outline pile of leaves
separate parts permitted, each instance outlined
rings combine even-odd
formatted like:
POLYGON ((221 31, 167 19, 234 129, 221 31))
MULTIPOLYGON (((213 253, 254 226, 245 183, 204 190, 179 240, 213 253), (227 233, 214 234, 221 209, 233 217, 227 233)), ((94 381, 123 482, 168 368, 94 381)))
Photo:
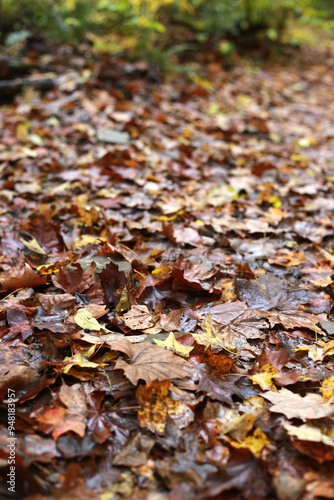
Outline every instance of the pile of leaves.
MULTIPOLYGON (((326 52, 311 52, 293 66, 254 67, 251 63, 226 71, 216 61, 197 69, 194 78, 170 77, 158 84, 151 82, 145 63, 130 64, 110 56, 98 61, 66 52, 29 62, 52 68, 53 88, 41 91, 32 83, 1 107, 0 193, 1 256, 0 261, 1 381, 1 498, 108 500, 125 498, 148 499, 312 499, 334 497, 334 390, 333 251, 333 121, 334 50, 330 46, 326 52), (8 451, 7 409, 8 388, 16 393, 16 492, 7 491, 8 451)), ((37 68, 31 78, 40 76, 37 68)))

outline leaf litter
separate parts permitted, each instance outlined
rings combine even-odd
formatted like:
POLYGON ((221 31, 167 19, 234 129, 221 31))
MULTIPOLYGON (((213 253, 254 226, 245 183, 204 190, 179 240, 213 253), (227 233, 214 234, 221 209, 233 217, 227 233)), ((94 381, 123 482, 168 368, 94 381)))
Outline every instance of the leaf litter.
MULTIPOLYGON (((184 498, 188 500, 213 498, 312 499, 333 497, 334 424, 333 343, 333 157, 332 122, 334 67, 333 46, 325 54, 321 48, 300 55, 292 65, 284 63, 259 67, 249 62, 223 69, 219 60, 197 66, 200 78, 173 76, 153 85, 147 71, 109 55, 100 61, 72 53, 49 57, 55 72, 70 77, 71 87, 59 84, 43 93, 27 89, 0 108, 2 126, 0 150, 1 181, 0 194, 1 254, 0 264, 1 406, 6 411, 9 387, 16 395, 17 498, 43 500, 65 496, 105 500, 111 498, 184 498), (82 71, 94 75, 82 82, 82 71)), ((8 474, 7 428, 1 423, 1 478, 8 474)))

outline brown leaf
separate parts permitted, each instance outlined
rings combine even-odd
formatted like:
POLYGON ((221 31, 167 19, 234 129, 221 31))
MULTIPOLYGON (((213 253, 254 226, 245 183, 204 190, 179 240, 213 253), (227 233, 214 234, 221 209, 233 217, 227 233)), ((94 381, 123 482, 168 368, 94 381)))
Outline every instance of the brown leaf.
POLYGON ((114 456, 113 463, 114 465, 118 465, 132 467, 138 467, 147 463, 148 456, 151 450, 155 443, 154 438, 138 433, 132 436, 119 453, 114 456))
POLYGON ((27 264, 25 264, 24 273, 17 276, 11 276, 3 278, 0 278, 0 286, 2 291, 12 290, 16 290, 20 288, 28 288, 28 287, 32 288, 46 284, 47 278, 46 276, 40 276, 42 277, 37 276, 31 267, 27 264))
POLYGON ((122 360, 118 360, 115 365, 115 369, 122 369, 129 380, 135 385, 140 379, 144 380, 148 383, 156 380, 183 379, 189 377, 190 373, 189 368, 192 366, 188 362, 169 351, 159 346, 151 344, 147 342, 139 344, 131 344, 127 339, 115 341, 112 346, 112 350, 118 350, 127 354, 130 359, 130 364, 122 360))
POLYGON ((144 330, 153 327, 154 323, 152 318, 152 314, 149 310, 147 306, 138 304, 139 305, 133 305, 127 313, 122 316, 122 318, 126 325, 133 330, 144 330))

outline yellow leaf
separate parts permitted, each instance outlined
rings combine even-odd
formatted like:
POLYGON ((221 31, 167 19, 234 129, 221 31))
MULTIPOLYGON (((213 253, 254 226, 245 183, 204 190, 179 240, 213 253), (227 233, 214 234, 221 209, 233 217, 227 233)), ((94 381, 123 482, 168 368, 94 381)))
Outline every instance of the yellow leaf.
POLYGON ((282 204, 282 203, 279 197, 275 195, 269 198, 269 202, 272 206, 276 208, 280 208, 282 204))
POLYGON ((19 141, 24 142, 29 142, 29 129, 31 124, 28 122, 26 123, 22 123, 18 124, 16 131, 16 134, 19 141))
POLYGON ((90 244, 99 244, 107 239, 103 237, 98 237, 86 234, 85 234, 81 236, 79 240, 75 242, 74 247, 75 248, 82 247, 86 246, 90 244))
POLYGON ((205 346, 205 350, 210 346, 215 350, 221 350, 226 348, 225 341, 217 331, 216 331, 211 322, 209 313, 208 312, 202 328, 204 332, 201 334, 195 334, 191 333, 191 334, 197 343, 205 346))
POLYGON ((156 278, 160 279, 164 279, 168 277, 171 273, 172 269, 172 267, 168 265, 164 265, 154 270, 153 270, 151 274, 156 278))
POLYGON ((169 390, 171 383, 168 379, 163 381, 155 380, 148 384, 139 386, 136 393, 137 400, 141 407, 138 413, 138 422, 141 427, 147 427, 151 432, 164 433, 168 420, 172 419, 178 428, 183 428, 194 418, 194 414, 188 406, 181 401, 172 399, 169 395, 169 390))
POLYGON ((227 439, 233 447, 238 448, 247 448, 253 453, 256 458, 259 458, 264 447, 270 445, 271 441, 267 438, 266 434, 263 433, 260 428, 257 428, 252 436, 247 437, 240 443, 231 439, 227 437, 224 439, 227 439))
POLYGON ((250 376, 250 379, 254 382, 252 383, 257 384, 264 390, 270 390, 277 391, 277 389, 272 380, 274 378, 280 377, 277 374, 278 369, 275 367, 269 364, 264 364, 266 365, 263 365, 259 373, 250 376))
POLYGON ((73 366, 77 365, 81 367, 88 368, 94 368, 104 366, 107 364, 103 363, 98 364, 94 362, 89 361, 89 359, 94 353, 96 348, 96 344, 87 349, 82 351, 78 353, 71 357, 65 357, 64 362, 69 362, 63 370, 63 373, 68 373, 73 366))
POLYGON ((322 394, 324 401, 327 402, 334 396, 334 376, 327 378, 322 383, 320 390, 320 391, 322 394))
POLYGON ((254 422, 257 416, 257 412, 251 411, 247 412, 242 415, 241 416, 237 410, 227 410, 223 416, 219 418, 218 425, 219 437, 223 437, 227 434, 232 438, 238 441, 243 441, 246 437, 249 431, 253 428, 254 422))
POLYGON ((154 338, 154 342, 159 345, 167 349, 172 351, 177 354, 184 357, 188 357, 190 353, 194 348, 194 346, 185 346, 179 343, 175 338, 174 332, 170 332, 170 333, 167 338, 163 341, 154 338))
POLYGON ((302 156, 298 154, 294 154, 290 156, 290 159, 297 162, 302 162, 304 163, 309 161, 309 158, 305 156, 302 156))
POLYGON ((130 309, 129 295, 128 292, 127 286, 125 286, 122 291, 122 293, 119 301, 116 307, 116 312, 119 313, 124 310, 127 311, 130 309))
POLYGON ((99 323, 93 316, 90 311, 85 308, 80 308, 74 318, 75 322, 79 326, 83 329, 88 329, 92 331, 100 331, 101 329, 105 331, 105 332, 109 332, 111 331, 105 328, 101 325, 99 323))
POLYGON ((308 357, 314 361, 321 361, 324 357, 325 353, 323 349, 316 346, 304 346, 299 348, 295 349, 296 354, 305 352, 306 351, 308 355, 308 357))
POLYGON ((46 255, 46 253, 35 238, 33 237, 29 237, 31 238, 29 241, 24 239, 25 238, 20 237, 20 241, 31 251, 40 255, 46 255))

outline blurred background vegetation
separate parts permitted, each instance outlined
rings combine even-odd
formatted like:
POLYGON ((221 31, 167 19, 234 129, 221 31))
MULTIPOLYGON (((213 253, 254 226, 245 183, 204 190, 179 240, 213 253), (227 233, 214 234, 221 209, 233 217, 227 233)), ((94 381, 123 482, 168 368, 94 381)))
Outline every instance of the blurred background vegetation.
POLYGON ((216 51, 227 59, 237 53, 250 48, 259 51, 260 57, 264 57, 283 46, 297 47, 315 44, 327 37, 334 37, 334 0, 128 0, 22 0, 0 0, 0 42, 7 50, 20 51, 29 38, 38 37, 49 44, 66 42, 74 45, 89 44, 94 52, 118 54, 134 60, 144 60, 159 67, 166 67, 173 61, 182 61, 182 53, 216 51))

